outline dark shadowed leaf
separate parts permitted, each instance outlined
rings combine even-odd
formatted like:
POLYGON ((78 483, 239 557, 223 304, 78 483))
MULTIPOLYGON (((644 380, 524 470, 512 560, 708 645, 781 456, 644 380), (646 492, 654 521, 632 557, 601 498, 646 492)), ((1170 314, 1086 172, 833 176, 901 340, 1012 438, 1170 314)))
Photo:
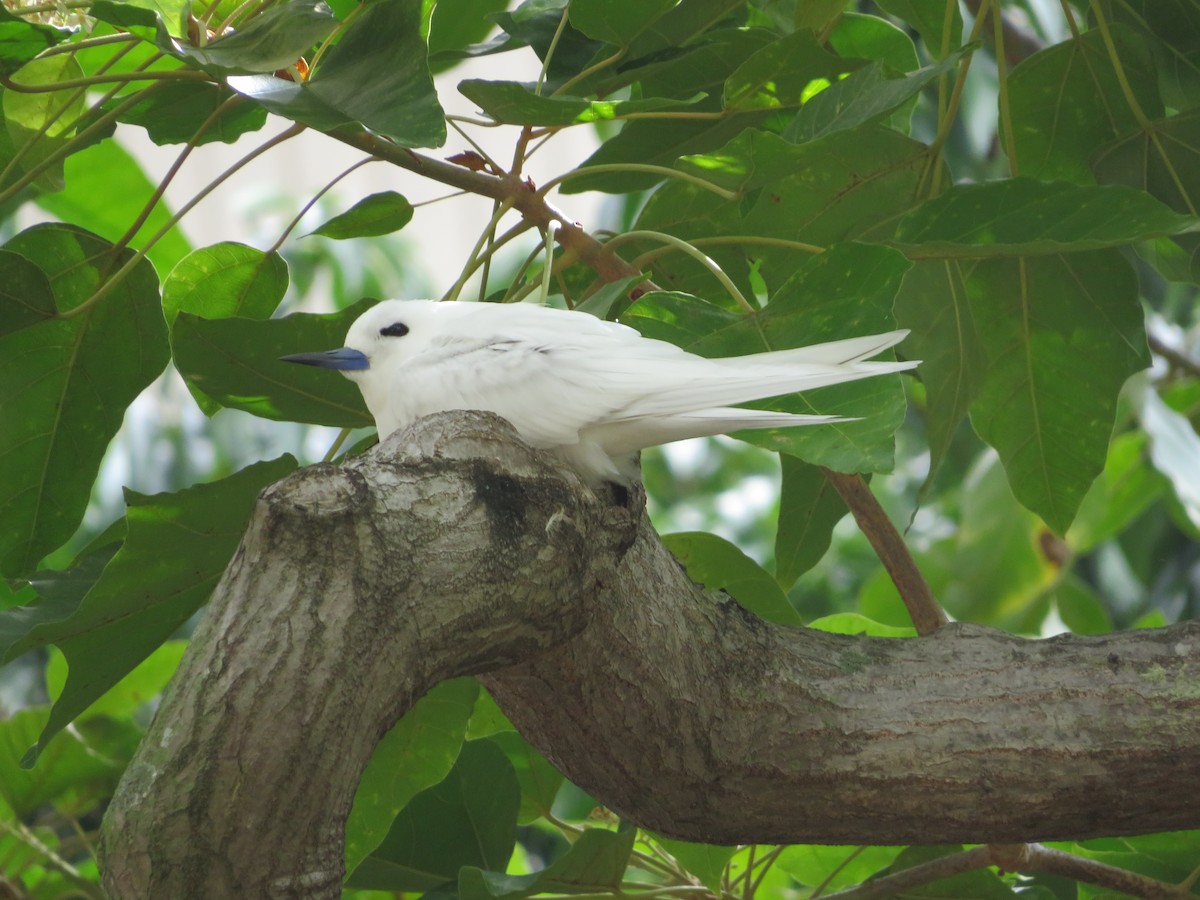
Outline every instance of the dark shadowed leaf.
POLYGON ((350 324, 375 301, 365 300, 335 315, 298 314, 265 321, 231 318, 210 320, 184 312, 177 316, 171 337, 175 364, 188 383, 222 405, 243 410, 271 419, 358 428, 373 424, 356 387, 337 372, 280 361, 279 356, 295 353, 327 350, 341 347, 350 324))
POLYGON ((675 0, 572 0, 570 7, 570 21, 573 27, 590 38, 623 47, 628 45, 649 28, 666 12, 675 5, 675 0))
POLYGON ((52 289, 45 273, 35 264, 19 254, 0 249, 0 336, 40 323, 56 314, 52 289))
POLYGON ((347 29, 340 41, 325 54, 309 81, 297 83, 267 75, 236 76, 230 79, 230 86, 265 106, 268 110, 325 130, 357 123, 385 135, 405 147, 439 146, 445 141, 446 126, 426 62, 427 50, 420 33, 421 0, 381 0, 366 7, 347 29))
POLYGON ((775 540, 775 579, 785 591, 789 589, 800 576, 820 560, 830 545, 833 528, 847 512, 845 504, 820 469, 787 454, 781 454, 782 477, 779 517, 775 540))
POLYGON ((491 739, 505 752, 513 766, 521 787, 521 804, 517 822, 524 825, 551 814, 553 805, 564 778, 545 758, 515 731, 509 730, 491 735, 491 739))
MULTIPOLYGON (((173 84, 169 83, 145 96, 143 100, 120 115, 119 121, 144 128, 154 144, 165 145, 191 142, 200 145, 216 141, 232 143, 244 134, 260 130, 266 123, 266 111, 262 107, 244 100, 224 109, 223 105, 232 97, 240 96, 223 86, 205 83, 182 82, 173 84)), ((113 101, 108 105, 115 106, 117 101, 113 101)))
POLYGON ((400 230, 412 219, 413 207, 405 197, 392 191, 373 194, 356 203, 349 211, 333 217, 311 233, 338 240, 387 234, 400 230))
POLYGON ((1060 534, 1067 529, 1092 481, 1103 469, 1114 420, 1117 395, 1127 376, 1149 364, 1136 278, 1128 263, 1115 250, 1044 258, 986 261, 976 267, 967 282, 971 308, 988 361, 988 371, 971 411, 972 422, 981 437, 998 450, 1016 497, 1060 534))
POLYGON ((457 879, 460 868, 467 866, 504 871, 515 844, 516 817, 520 801, 519 785, 506 755, 490 738, 466 743, 451 772, 441 783, 418 794, 396 818, 382 844, 347 878, 347 886, 373 890, 427 891, 457 879))
POLYGON ((509 876, 496 871, 484 871, 474 867, 466 867, 461 870, 458 881, 458 896, 463 900, 514 900, 540 893, 571 894, 607 894, 617 891, 625 876, 637 831, 634 827, 627 825, 616 831, 593 827, 585 830, 565 854, 539 873, 525 876, 509 876))
POLYGON ((764 619, 780 624, 801 625, 802 620, 776 582, 765 570, 733 544, 715 535, 701 532, 688 532, 663 536, 663 542, 685 567, 689 577, 709 590, 722 590, 738 601, 740 605, 764 619))
POLYGON ((419 700, 379 742, 361 779, 346 827, 346 872, 352 872, 385 838, 397 814, 420 792, 440 783, 452 769, 462 747, 479 687, 472 678, 458 678, 441 683, 419 700))
POLYGON ((7 6, 0 6, 0 75, 10 75, 47 48, 56 44, 68 37, 69 32, 22 20, 11 14, 7 6))
POLYGON ((287 0, 251 18, 244 26, 229 34, 221 36, 200 47, 164 37, 159 43, 164 51, 188 60, 217 75, 267 73, 291 67, 320 40, 330 34, 338 24, 329 6, 319 0, 287 0))
POLYGON ((271 462, 257 463, 220 481, 169 494, 148 496, 126 491, 128 537, 73 614, 57 622, 42 624, 30 631, 19 644, 23 650, 53 642, 62 650, 70 667, 67 682, 38 741, 25 760, 31 765, 51 738, 157 648, 207 600, 237 546, 259 491, 296 469, 296 461, 288 455, 271 462))
MULTIPOLYGON (((4 397, 4 425, 0 430, 0 467, 6 474, 0 481, 0 570, 11 577, 26 573, 74 532, 84 512, 102 456, 120 426, 127 406, 162 370, 167 361, 166 331, 159 300, 157 279, 150 264, 143 261, 106 298, 72 317, 48 319, 0 338, 0 396, 4 397)), ((11 240, 4 248, 26 258, 48 277, 59 312, 71 311, 91 296, 103 273, 132 257, 128 249, 114 256, 112 246, 95 235, 60 224, 34 226, 11 240)))

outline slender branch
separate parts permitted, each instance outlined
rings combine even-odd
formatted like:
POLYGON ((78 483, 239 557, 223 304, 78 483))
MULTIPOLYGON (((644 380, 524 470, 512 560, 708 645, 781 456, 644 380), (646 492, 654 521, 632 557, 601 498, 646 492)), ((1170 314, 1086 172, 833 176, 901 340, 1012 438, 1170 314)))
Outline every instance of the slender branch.
POLYGON ((941 857, 912 867, 891 875, 867 882, 857 887, 825 896, 827 900, 882 900, 893 897, 910 889, 955 875, 987 867, 993 864, 991 849, 987 846, 981 846, 963 852, 941 857))
POLYGON ((315 193, 303 206, 296 215, 288 224, 268 252, 277 252, 290 234, 299 224, 302 219, 316 204, 320 199, 340 181, 359 168, 371 162, 376 161, 375 157, 370 156, 356 162, 339 173, 315 193))
POLYGON ((756 309, 745 297, 730 278, 714 260, 682 239, 662 232, 642 230, 637 230, 621 234, 609 240, 606 244, 610 249, 633 240, 650 239, 666 244, 691 256, 705 266, 721 284, 733 299, 749 314, 755 313, 756 309))
POLYGON ((85 49, 91 49, 117 43, 126 43, 135 44, 141 40, 137 36, 124 32, 83 39, 76 42, 68 42, 51 47, 41 52, 38 57, 42 59, 52 56, 67 53, 73 54, 85 49))
POLYGON ((990 845, 993 864, 1007 871, 1040 872, 1077 880, 1147 900, 1181 900, 1194 897, 1188 885, 1177 886, 1134 872, 1036 843, 1008 845, 990 845))
POLYGON ((891 577, 919 635, 930 634, 949 622, 948 616, 938 603, 927 582, 914 561, 902 537, 860 475, 840 473, 823 468, 822 472, 841 496, 891 577))
POLYGON ((37 94, 109 84, 121 84, 139 81, 169 81, 173 80, 200 81, 212 81, 211 77, 199 70, 185 69, 141 71, 122 73, 113 73, 59 81, 43 85, 22 84, 6 76, 0 76, 0 85, 17 93, 37 94))
POLYGON ((730 191, 703 179, 679 170, 659 165, 632 163, 602 164, 571 170, 545 182, 538 192, 543 195, 562 183, 578 177, 608 173, 645 173, 678 179, 691 183, 731 201, 738 198, 737 192, 730 191))
MULTIPOLYGON (((1014 21, 999 10, 998 3, 995 27, 999 33, 995 39, 998 52, 1011 67, 1018 63, 1044 48, 1045 44, 1037 34, 1014 21)), ((966 6, 975 17, 980 15, 983 4, 982 0, 965 0, 966 6)))

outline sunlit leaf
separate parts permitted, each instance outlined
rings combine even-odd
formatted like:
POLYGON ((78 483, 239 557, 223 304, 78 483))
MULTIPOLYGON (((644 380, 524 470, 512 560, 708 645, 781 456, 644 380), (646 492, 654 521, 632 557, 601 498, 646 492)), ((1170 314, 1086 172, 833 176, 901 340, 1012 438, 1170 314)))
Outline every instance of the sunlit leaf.
POLYGON ((172 325, 181 311, 210 319, 237 317, 261 320, 269 317, 278 307, 288 286, 288 266, 277 251, 265 252, 237 242, 223 242, 195 250, 176 265, 163 283, 163 306, 168 324, 172 325))
POLYGON ((811 31, 801 30, 779 38, 751 55, 725 82, 723 103, 726 108, 746 109, 797 106, 806 98, 806 90, 815 79, 835 80, 842 74, 860 67, 860 63, 839 58, 823 48, 811 31))
POLYGON ((815 619, 807 623, 807 627, 832 633, 852 635, 857 634, 864 634, 875 637, 912 637, 917 634, 913 627, 899 627, 880 623, 858 613, 847 612, 833 614, 815 619))
POLYGON ((715 893, 720 891, 725 867, 737 848, 673 840, 655 836, 654 840, 664 849, 690 874, 715 893))
MULTIPOLYGON (((74 134, 77 123, 86 105, 83 92, 71 88, 25 92, 10 86, 3 91, 2 104, 6 128, 20 165, 26 171, 34 170, 65 146, 74 134)), ((12 75, 13 85, 26 85, 32 88, 46 88, 60 82, 72 81, 83 77, 83 71, 71 53, 31 60, 12 75)), ((40 172, 35 184, 43 190, 60 190, 64 185, 61 159, 40 172)))
POLYGON ((0 6, 0 75, 11 75, 44 50, 66 38, 69 33, 47 26, 25 21, 11 14, 7 6, 0 6))
POLYGON ((799 845, 789 847, 782 852, 776 865, 804 885, 811 886, 824 885, 831 892, 866 881, 871 876, 890 865, 900 853, 901 847, 863 847, 799 845))

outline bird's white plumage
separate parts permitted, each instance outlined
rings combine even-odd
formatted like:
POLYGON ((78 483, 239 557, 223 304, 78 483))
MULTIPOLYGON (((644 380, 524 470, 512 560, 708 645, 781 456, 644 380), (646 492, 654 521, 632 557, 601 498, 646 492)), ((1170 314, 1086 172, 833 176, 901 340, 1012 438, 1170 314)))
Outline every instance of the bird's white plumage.
POLYGON ((705 359, 662 341, 646 339, 632 329, 585 314, 522 304, 441 303, 424 300, 386 300, 366 312, 349 329, 345 346, 366 355, 367 368, 343 373, 358 384, 382 438, 422 416, 450 409, 490 410, 508 420, 531 446, 558 450, 588 479, 628 481, 637 472, 629 457, 639 449, 681 439, 750 428, 773 428, 837 421, 836 417, 800 415, 734 408, 735 404, 913 368, 916 362, 863 362, 906 337, 903 330, 802 348, 719 359, 705 359))

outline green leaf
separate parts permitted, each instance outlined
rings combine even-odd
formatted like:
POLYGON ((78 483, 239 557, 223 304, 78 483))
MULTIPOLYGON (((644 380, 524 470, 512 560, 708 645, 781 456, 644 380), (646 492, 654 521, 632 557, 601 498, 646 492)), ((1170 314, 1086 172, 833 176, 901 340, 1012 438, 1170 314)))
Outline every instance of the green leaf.
MULTIPOLYGON (((0 571, 13 577, 31 571, 44 556, 68 539, 82 519, 104 451, 120 426, 127 406, 162 370, 167 361, 166 330, 159 302, 157 279, 149 263, 142 262, 102 301, 71 317, 48 319, 0 338, 0 396, 5 397, 4 427, 0 429, 0 467, 6 474, 0 482, 0 571)), ((71 311, 90 296, 104 273, 131 259, 130 250, 114 255, 111 245, 92 234, 63 225, 40 225, 24 231, 4 247, 26 258, 48 276, 58 312, 71 311)))
POLYGON ((1163 495, 1167 487, 1165 478, 1146 460, 1148 439, 1144 429, 1117 435, 1111 442, 1103 474, 1094 483, 1082 502, 1077 516, 1066 535, 1067 542, 1074 552, 1082 554, 1122 532, 1163 495))
POLYGON ((44 765, 35 772, 25 770, 20 763, 23 753, 43 729, 50 713, 48 707, 35 707, 19 711, 0 723, 0 795, 17 816, 25 817, 73 790, 88 786, 108 792, 114 789, 121 774, 122 766, 117 761, 107 758, 88 747, 80 734, 59 734, 45 749, 44 765))
POLYGON ((31 766, 52 737, 150 655, 207 600, 238 545, 260 490, 296 469, 296 461, 288 455, 270 462, 256 463, 224 479, 169 494, 147 496, 126 490, 128 536, 97 582, 69 618, 32 627, 8 652, 9 656, 52 642, 62 650, 70 667, 67 682, 36 745, 24 759, 31 766))
POLYGON ((515 845, 516 818, 521 796, 516 777, 505 754, 489 738, 466 743, 452 771, 441 783, 417 795, 397 817, 383 842, 346 880, 347 887, 394 891, 428 891, 456 878, 464 865, 503 871, 515 845))
MULTIPOLYGON (((657 53, 668 48, 681 48, 689 46, 712 30, 714 25, 733 17, 726 25, 738 25, 737 14, 744 4, 741 0, 681 0, 653 23, 653 27, 645 29, 630 45, 629 57, 634 59, 657 53)), ((628 5, 635 5, 638 0, 623 0, 628 5)))
MULTIPOLYGON (((116 719, 128 719, 160 695, 177 669, 187 646, 187 641, 175 640, 164 643, 138 664, 115 685, 77 716, 78 723, 101 715, 116 719)), ((69 676, 66 657, 60 652, 51 651, 45 673, 47 690, 52 703, 62 695, 69 676)))
POLYGON ((386 837, 396 816, 418 793, 442 782, 451 770, 461 751, 475 700, 481 689, 472 678, 458 678, 441 683, 424 696, 380 740, 360 781, 351 812, 346 824, 346 872, 352 872, 386 837))
POLYGON ((508 4, 505 0, 459 0, 452 4, 436 4, 433 8, 427 41, 430 54, 451 52, 461 50, 471 44, 482 40, 496 27, 490 16, 505 9, 508 4))
POLYGON ((836 613, 815 619, 808 623, 807 627, 827 632, 847 635, 864 634, 875 637, 913 637, 917 634, 913 627, 899 627, 877 622, 857 612, 836 613))
POLYGON ((230 86, 276 113, 327 131, 356 123, 391 138, 402 147, 441 146, 446 136, 444 113, 440 107, 426 61, 427 49, 420 33, 421 0, 380 0, 365 7, 347 28, 340 41, 327 52, 308 81, 297 83, 267 75, 234 76, 229 79, 230 86))
POLYGON ((403 228, 412 219, 413 207, 405 197, 393 191, 386 191, 370 195, 357 203, 349 210, 325 222, 311 233, 339 240, 390 234, 403 228))
POLYGON ((988 368, 982 388, 971 409, 972 422, 980 436, 998 450, 1017 498, 1061 535, 1069 526, 1089 486, 1103 468, 1115 414, 1117 395, 1127 376, 1149 364, 1135 273, 1115 250, 1055 257, 982 262, 967 280, 971 306, 987 356, 988 368))
POLYGON ((175 364, 188 383, 224 406, 242 409, 265 418, 346 427, 365 427, 373 424, 356 386, 338 373, 280 361, 282 355, 341 347, 350 324, 375 302, 367 299, 339 313, 328 315, 296 314, 280 319, 257 321, 236 318, 208 319, 185 312, 178 313, 171 335, 175 364))
POLYGON ((8 76, 14 73, 44 50, 69 37, 69 32, 26 21, 13 15, 6 6, 0 6, 0 75, 8 76))
POLYGON ((904 346, 907 355, 921 360, 920 377, 926 392, 927 430, 931 459, 927 485, 937 473, 957 432, 978 392, 984 375, 984 355, 968 300, 961 261, 954 260, 917 262, 906 275, 895 302, 897 322, 912 331, 904 346))
POLYGON ((808 101, 782 135, 785 139, 798 143, 814 140, 828 134, 877 122, 914 97, 925 87, 957 66, 965 48, 941 61, 907 74, 896 74, 885 63, 875 62, 837 82, 808 101))
MULTIPOLYGON (((200 145, 215 142, 232 143, 245 134, 260 130, 266 124, 266 110, 256 104, 243 101, 224 109, 224 105, 231 96, 238 96, 226 86, 206 83, 186 82, 168 83, 145 95, 142 100, 121 114, 118 121, 144 128, 152 141, 158 145, 189 143, 200 145)), ((116 106, 119 101, 115 98, 108 106, 116 106)))
POLYGON ((715 535, 701 532, 688 532, 662 536, 663 543, 683 564, 690 578, 711 591, 724 590, 743 607, 768 621, 788 625, 801 625, 802 620, 780 588, 765 570, 733 544, 715 535))
MULTIPOLYGON (((906 893, 913 898, 946 898, 950 900, 1014 900, 1022 895, 1015 892, 992 870, 975 870, 943 878, 906 893)), ((946 856, 958 853, 963 849, 959 846, 914 846, 903 849, 896 858, 889 872, 893 873, 946 856)))
MULTIPOLYGON (((6 128, 20 165, 26 171, 32 170, 66 145, 74 135, 77 123, 85 109, 84 93, 75 89, 50 90, 35 92, 23 92, 10 88, 3 91, 2 104, 6 128)), ((31 60, 12 75, 13 83, 39 88, 83 77, 83 71, 71 53, 31 60)), ((61 190, 64 184, 61 159, 39 175, 34 183, 41 189, 49 191, 61 190)))
POLYGON ((728 77, 724 86, 723 106, 728 109, 750 109, 799 106, 806 98, 811 84, 817 80, 832 82, 841 74, 859 68, 860 64, 837 57, 823 48, 811 31, 803 30, 781 37, 754 53, 728 77))
POLYGON ((734 847, 725 847, 667 839, 654 835, 654 841, 670 854, 688 873, 694 876, 710 890, 719 895, 722 888, 724 869, 736 850, 734 847))
POLYGON ((675 5, 676 0, 572 0, 570 7, 570 21, 573 27, 590 38, 622 47, 626 47, 675 5))
POLYGON ((564 95, 545 97, 534 94, 530 87, 517 82, 501 81, 467 80, 459 83, 459 91, 497 121, 509 124, 532 125, 565 125, 618 119, 632 114, 661 110, 675 110, 685 108, 693 104, 696 100, 684 101, 654 97, 638 100, 594 100, 564 95))
POLYGON ((775 578, 783 589, 789 589, 803 573, 819 562, 830 546, 833 529, 847 512, 845 504, 819 468, 786 454, 780 454, 782 474, 779 518, 775 540, 775 578))
POLYGON ((242 27, 231 33, 212 40, 203 47, 192 46, 180 40, 163 39, 160 43, 162 50, 188 60, 216 75, 269 73, 292 66, 319 41, 331 34, 338 24, 329 6, 320 0, 287 0, 280 5, 270 7, 252 18, 242 27))
MULTIPOLYGON (((111 241, 121 240, 154 194, 157 186, 144 173, 138 161, 116 141, 105 140, 69 157, 65 164, 66 187, 58 192, 37 197, 38 205, 63 221, 85 228, 111 241)), ((192 249, 181 229, 176 226, 156 242, 147 255, 156 271, 167 272, 192 249)), ((171 216, 171 210, 165 202, 159 201, 132 238, 131 243, 134 248, 141 246, 166 225, 171 216)))
POLYGON ((706 32, 694 44, 661 58, 655 56, 643 64, 623 67, 618 71, 605 70, 594 84, 594 92, 599 96, 609 96, 622 88, 639 82, 643 96, 685 99, 713 87, 722 85, 731 73, 756 51, 772 43, 774 36, 764 29, 743 29, 727 28, 706 32))
POLYGON ((519 824, 526 825, 551 813, 555 799, 565 777, 556 769, 516 731, 510 730, 492 734, 491 739, 505 752, 513 766, 521 788, 521 803, 518 819, 519 824))
POLYGON ((53 293, 47 276, 37 265, 17 253, 0 249, 0 335, 8 334, 45 321, 56 314, 53 293))
MULTIPOLYGON (((1023 175, 1046 180, 1060 179, 1082 184, 1095 182, 1089 163, 1098 148, 1134 131, 1139 124, 1125 97, 1100 31, 1091 30, 1033 54, 1014 68, 1008 79, 1009 104, 1014 130, 1012 138, 1023 175)), ((1154 118, 1162 113, 1154 68, 1142 40, 1123 27, 1111 28, 1127 84, 1145 113, 1154 118)))
POLYGON ((162 22, 164 27, 171 36, 178 37, 187 33, 187 13, 190 7, 189 0, 119 0, 110 4, 100 0, 105 16, 104 20, 120 27, 126 27, 133 20, 142 25, 144 18, 136 16, 135 11, 140 9, 149 12, 162 22), (130 8, 122 15, 113 13, 120 7, 130 8))
POLYGON ((163 284, 163 308, 169 327, 180 313, 186 312, 209 319, 239 317, 260 320, 268 318, 276 309, 283 298, 289 283, 287 262, 275 251, 267 252, 236 242, 221 242, 192 252, 173 268, 163 284))
POLYGON ((458 895, 462 900, 514 900, 540 893, 573 894, 592 894, 616 892, 623 881, 637 833, 636 828, 625 826, 615 832, 595 827, 586 829, 565 854, 539 873, 525 876, 510 876, 466 866, 459 872, 458 895))
POLYGON ((973 258, 1058 253, 1101 249, 1200 228, 1200 218, 1178 214, 1144 192, 1120 185, 1084 186, 1060 182, 1044 182, 1022 177, 975 185, 957 185, 906 215, 897 226, 895 243, 910 258, 973 258))

